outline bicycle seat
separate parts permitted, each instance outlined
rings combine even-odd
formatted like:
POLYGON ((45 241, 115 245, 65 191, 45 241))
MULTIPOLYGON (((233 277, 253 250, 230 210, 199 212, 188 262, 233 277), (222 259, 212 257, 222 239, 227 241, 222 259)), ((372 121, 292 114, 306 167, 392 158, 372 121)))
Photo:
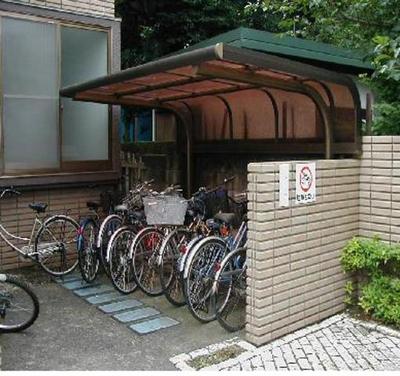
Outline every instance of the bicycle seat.
POLYGON ((88 201, 86 204, 88 208, 92 210, 97 211, 101 205, 100 203, 91 201, 88 201))
POLYGON ((214 216, 214 220, 222 222, 228 224, 233 225, 235 222, 235 214, 233 213, 218 213, 214 216))
POLYGON ((44 213, 48 205, 44 203, 31 203, 30 205, 29 203, 29 208, 30 208, 38 213, 44 213))
POLYGON ((130 213, 130 217, 134 220, 139 221, 143 221, 145 218, 144 212, 138 211, 134 211, 130 213))
POLYGON ((118 212, 124 212, 128 211, 128 209, 126 205, 123 204, 115 206, 115 211, 118 212))

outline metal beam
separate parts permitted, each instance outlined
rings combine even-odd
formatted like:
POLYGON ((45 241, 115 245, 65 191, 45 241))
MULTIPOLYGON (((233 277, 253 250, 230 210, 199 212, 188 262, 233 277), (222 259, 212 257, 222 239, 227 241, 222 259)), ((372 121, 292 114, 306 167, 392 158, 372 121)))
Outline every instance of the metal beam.
POLYGON ((277 103, 274 97, 270 91, 266 89, 259 89, 266 94, 271 102, 273 108, 274 114, 275 134, 275 140, 278 141, 279 137, 279 112, 277 103))
MULTIPOLYGON (((176 102, 182 104, 186 107, 190 114, 191 119, 191 123, 190 125, 182 118, 183 123, 185 127, 186 137, 186 164, 187 170, 186 175, 187 183, 187 197, 190 197, 192 193, 192 162, 193 136, 192 131, 194 123, 194 114, 192 109, 189 104, 183 101, 179 102, 176 102)), ((172 104, 165 107, 170 108, 174 110, 172 111, 179 112, 172 104)))
POLYGON ((190 77, 192 78, 178 79, 180 80, 169 81, 158 84, 150 85, 137 83, 143 87, 138 88, 128 89, 116 91, 115 94, 118 98, 119 97, 146 92, 147 93, 158 90, 167 88, 171 88, 172 91, 173 88, 182 86, 187 84, 199 82, 206 80, 206 78, 202 77, 190 77))
MULTIPOLYGON (((242 85, 238 85, 230 88, 224 88, 205 90, 200 92, 183 94, 158 99, 159 103, 166 103, 176 101, 201 97, 206 96, 221 94, 229 93, 243 90, 247 90, 255 88, 257 86, 245 87, 240 86, 242 85)), ((230 85, 227 82, 226 85, 230 85)))
POLYGON ((119 105, 133 106, 150 108, 154 108, 161 107, 160 104, 155 101, 151 100, 150 101, 144 100, 139 99, 119 98, 113 95, 99 94, 94 94, 82 92, 83 93, 79 93, 73 97, 73 100, 87 102, 102 103, 106 104, 119 105))
POLYGON ((315 104, 322 118, 324 123, 325 137, 326 141, 325 156, 329 160, 332 156, 332 151, 331 147, 332 141, 332 122, 332 116, 321 95, 314 89, 297 81, 292 81, 288 82, 271 78, 249 71, 239 71, 235 69, 223 67, 224 68, 217 67, 206 63, 199 66, 198 74, 213 78, 215 77, 222 78, 243 83, 248 83, 260 87, 264 86, 268 88, 273 88, 292 92, 296 92, 308 96, 315 104))
POLYGON ((219 43, 218 44, 173 56, 164 58, 135 67, 130 68, 110 75, 101 77, 79 84, 72 85, 61 89, 60 92, 60 96, 73 97, 79 92, 114 84, 153 74, 184 67, 192 65, 196 65, 202 62, 213 60, 220 60, 222 57, 222 53, 223 45, 219 43))
POLYGON ((220 95, 216 95, 217 98, 221 100, 224 104, 226 108, 228 113, 229 125, 229 133, 230 139, 233 139, 233 114, 232 109, 227 99, 220 95))
POLYGON ((232 81, 251 84, 255 87, 260 87, 265 86, 271 88, 297 92, 303 92, 303 85, 296 80, 286 81, 268 77, 252 71, 244 69, 237 69, 213 65, 208 63, 200 64, 198 70, 198 75, 209 77, 210 79, 221 78, 232 81))

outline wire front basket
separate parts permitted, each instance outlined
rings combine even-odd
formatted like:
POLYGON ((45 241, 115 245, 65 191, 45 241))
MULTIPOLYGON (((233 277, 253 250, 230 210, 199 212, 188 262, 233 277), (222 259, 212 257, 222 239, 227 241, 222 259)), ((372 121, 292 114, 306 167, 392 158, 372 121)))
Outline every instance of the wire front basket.
POLYGON ((136 191, 138 190, 135 190, 131 191, 123 198, 122 203, 127 206, 128 210, 139 210, 144 207, 143 206, 143 200, 141 192, 136 191))
POLYGON ((184 198, 176 195, 161 195, 157 196, 149 196, 143 197, 144 208, 146 219, 148 225, 183 225, 188 203, 184 198))

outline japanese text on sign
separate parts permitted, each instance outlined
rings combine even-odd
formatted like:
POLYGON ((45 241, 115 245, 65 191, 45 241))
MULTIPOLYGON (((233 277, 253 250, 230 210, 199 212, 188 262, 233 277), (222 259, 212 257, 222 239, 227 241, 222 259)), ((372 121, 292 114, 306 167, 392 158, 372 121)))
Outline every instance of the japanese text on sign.
POLYGON ((305 164, 296 164, 296 198, 295 202, 298 204, 303 203, 307 203, 312 202, 316 200, 316 184, 315 163, 307 163, 305 164))

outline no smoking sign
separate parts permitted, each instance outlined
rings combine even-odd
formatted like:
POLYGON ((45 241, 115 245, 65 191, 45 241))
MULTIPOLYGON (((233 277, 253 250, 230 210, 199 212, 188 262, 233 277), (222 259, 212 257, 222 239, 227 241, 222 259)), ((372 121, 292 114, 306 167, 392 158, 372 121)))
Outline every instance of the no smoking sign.
POLYGON ((298 204, 303 203, 307 203, 312 202, 316 200, 316 184, 315 163, 308 163, 306 164, 296 164, 296 197, 295 202, 298 204))

